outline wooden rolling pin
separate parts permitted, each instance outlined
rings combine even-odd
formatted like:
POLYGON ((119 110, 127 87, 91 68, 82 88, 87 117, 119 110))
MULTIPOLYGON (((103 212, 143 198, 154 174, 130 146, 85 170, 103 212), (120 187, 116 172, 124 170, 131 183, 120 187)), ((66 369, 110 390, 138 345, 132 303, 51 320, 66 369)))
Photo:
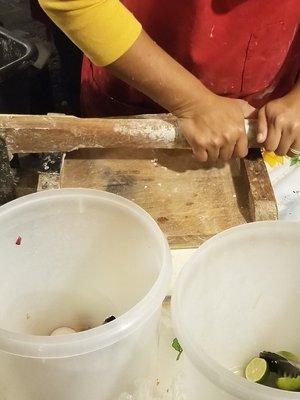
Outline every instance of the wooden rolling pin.
MULTIPOLYGON (((186 149, 190 147, 186 140, 179 132, 177 119, 170 114, 146 115, 124 118, 106 118, 86 119, 62 115, 53 114, 45 116, 29 115, 0 115, 0 137, 5 140, 8 150, 12 153, 34 153, 67 152, 83 148, 141 148, 186 149)), ((245 124, 250 148, 261 147, 256 143, 257 120, 245 120, 245 124)))

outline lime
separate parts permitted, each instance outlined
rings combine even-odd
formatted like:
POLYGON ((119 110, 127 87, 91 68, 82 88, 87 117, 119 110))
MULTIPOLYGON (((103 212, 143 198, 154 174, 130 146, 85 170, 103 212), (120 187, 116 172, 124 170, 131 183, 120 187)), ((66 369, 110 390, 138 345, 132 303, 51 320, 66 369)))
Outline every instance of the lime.
POLYGON ((280 351, 276 353, 282 356, 288 360, 288 361, 292 361, 293 362, 298 363, 299 361, 298 357, 294 354, 290 352, 286 351, 280 351))
POLYGON ((297 378, 287 377, 281 377, 276 380, 276 384, 279 389, 290 391, 300 391, 300 376, 295 377, 297 378))
POLYGON ((269 370, 267 362, 263 359, 258 357, 253 359, 252 359, 247 366, 245 370, 245 375, 246 379, 252 382, 259 383, 261 383, 265 381, 269 373, 269 370))

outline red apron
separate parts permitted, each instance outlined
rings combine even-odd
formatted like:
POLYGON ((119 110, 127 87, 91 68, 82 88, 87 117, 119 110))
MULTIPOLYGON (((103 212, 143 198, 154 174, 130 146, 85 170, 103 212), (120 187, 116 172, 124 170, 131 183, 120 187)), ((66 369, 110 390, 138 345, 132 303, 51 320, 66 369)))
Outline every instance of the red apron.
MULTIPOLYGON (((243 98, 256 107, 260 107, 272 98, 277 98, 287 93, 293 86, 300 70, 300 0, 180 0, 124 0, 124 4, 134 13, 150 36, 164 49, 190 71, 210 89, 217 94, 235 98, 243 98)), ((83 112, 85 116, 106 116, 159 112, 163 110, 145 96, 114 77, 107 70, 94 66, 86 57, 83 62, 81 91, 83 112)))

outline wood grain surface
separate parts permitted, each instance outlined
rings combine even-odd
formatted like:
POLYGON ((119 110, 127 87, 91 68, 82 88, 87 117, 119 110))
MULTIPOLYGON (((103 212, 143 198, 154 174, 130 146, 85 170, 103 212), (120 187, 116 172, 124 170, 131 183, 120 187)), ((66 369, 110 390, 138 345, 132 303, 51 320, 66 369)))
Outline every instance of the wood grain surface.
MULTIPOLYGON (((241 167, 240 163, 236 160, 224 165, 202 164, 197 161, 189 150, 152 150, 104 149, 102 150, 81 150, 67 155, 63 165, 60 183, 61 187, 76 187, 95 188, 118 194, 133 201, 149 212, 158 223, 166 235, 172 248, 185 248, 196 247, 213 235, 233 226, 252 221, 254 217, 261 219, 276 219, 277 215, 270 212, 270 207, 277 208, 272 189, 265 204, 259 190, 253 195, 248 191, 253 188, 253 184, 249 184, 248 178, 252 179, 251 174, 252 169, 247 173, 248 167, 241 167), (258 200, 253 203, 254 209, 258 203, 259 211, 253 211, 248 200, 253 198, 258 200)), ((259 162, 255 166, 262 180, 268 182, 264 164, 259 162)), ((269 190, 268 184, 260 183, 264 190, 269 190)))

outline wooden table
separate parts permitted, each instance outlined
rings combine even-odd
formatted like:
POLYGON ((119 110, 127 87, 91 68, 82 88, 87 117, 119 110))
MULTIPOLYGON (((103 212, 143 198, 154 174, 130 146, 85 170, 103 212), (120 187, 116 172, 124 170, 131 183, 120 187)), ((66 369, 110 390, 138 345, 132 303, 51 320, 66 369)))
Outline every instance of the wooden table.
MULTIPOLYGON (((252 221, 277 219, 277 208, 271 183, 259 150, 254 148, 247 159, 239 161, 235 160, 225 164, 201 164, 194 158, 187 142, 180 134, 176 119, 169 115, 140 116, 128 118, 108 119, 82 119, 64 116, 32 116, 0 115, 0 199, 3 204, 17 195, 16 186, 10 172, 8 157, 8 153, 50 153, 59 151, 66 154, 59 173, 40 173, 37 190, 56 188, 81 187, 105 190, 125 197, 135 202, 149 212, 158 223, 166 235, 172 249, 197 247, 208 238, 227 228, 252 221)), ((250 146, 256 147, 254 135, 250 128, 250 146)))

